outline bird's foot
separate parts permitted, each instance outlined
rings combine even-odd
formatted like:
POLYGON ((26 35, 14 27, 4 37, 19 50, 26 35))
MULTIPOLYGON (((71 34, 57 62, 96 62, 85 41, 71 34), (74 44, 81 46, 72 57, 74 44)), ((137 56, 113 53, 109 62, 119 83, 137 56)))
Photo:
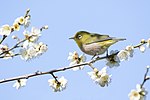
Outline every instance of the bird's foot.
POLYGON ((110 56, 108 54, 108 49, 106 52, 106 57, 110 56))
POLYGON ((92 61, 95 57, 96 59, 99 58, 99 55, 97 54, 95 54, 91 59, 92 61))

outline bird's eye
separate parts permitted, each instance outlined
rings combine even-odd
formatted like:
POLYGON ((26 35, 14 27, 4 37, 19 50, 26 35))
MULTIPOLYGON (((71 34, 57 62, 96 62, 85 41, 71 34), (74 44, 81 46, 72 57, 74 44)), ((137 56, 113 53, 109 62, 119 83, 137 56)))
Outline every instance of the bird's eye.
POLYGON ((78 35, 78 39, 81 39, 82 37, 82 35, 78 35))

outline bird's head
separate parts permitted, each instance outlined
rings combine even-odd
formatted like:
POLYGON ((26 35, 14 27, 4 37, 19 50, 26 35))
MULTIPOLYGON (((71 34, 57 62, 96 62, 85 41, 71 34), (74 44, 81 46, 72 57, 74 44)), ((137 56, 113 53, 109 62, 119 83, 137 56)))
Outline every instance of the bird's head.
POLYGON ((83 46, 81 45, 84 44, 87 39, 90 38, 90 33, 86 31, 80 31, 78 32, 72 37, 68 39, 71 39, 75 40, 79 47, 83 46))

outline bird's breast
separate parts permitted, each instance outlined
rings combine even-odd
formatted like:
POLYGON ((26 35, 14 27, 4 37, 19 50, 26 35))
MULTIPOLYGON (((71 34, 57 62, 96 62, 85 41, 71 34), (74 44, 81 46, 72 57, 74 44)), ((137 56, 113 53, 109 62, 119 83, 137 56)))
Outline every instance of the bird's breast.
POLYGON ((85 53, 90 55, 101 54, 102 54, 108 49, 104 47, 99 45, 98 43, 93 43, 91 44, 83 44, 81 50, 85 53))

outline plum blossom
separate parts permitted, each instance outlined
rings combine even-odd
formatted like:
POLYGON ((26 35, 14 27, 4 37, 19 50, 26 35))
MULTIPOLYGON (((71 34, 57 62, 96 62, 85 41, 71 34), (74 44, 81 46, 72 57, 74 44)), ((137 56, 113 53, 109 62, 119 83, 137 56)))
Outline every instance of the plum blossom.
POLYGON ((130 90, 132 91, 128 94, 128 96, 130 99, 131 100, 145 100, 146 96, 148 92, 146 91, 144 87, 140 87, 142 86, 138 84, 136 86, 136 90, 132 89, 134 90, 130 90))
POLYGON ((133 57, 134 49, 134 47, 132 46, 127 46, 126 49, 120 51, 117 55, 119 57, 120 61, 128 60, 129 57, 133 57))
POLYGON ((38 56, 39 56, 46 52, 48 48, 47 45, 41 42, 40 43, 34 44, 32 44, 34 45, 28 48, 24 48, 20 50, 20 54, 22 59, 25 60, 27 60, 35 58, 38 56))
POLYGON ((21 88, 22 87, 26 86, 27 79, 20 79, 15 82, 17 83, 14 83, 13 87, 16 87, 17 90, 21 88))
POLYGON ((116 54, 118 51, 117 50, 115 51, 111 50, 113 51, 110 51, 110 55, 111 55, 113 56, 111 56, 106 59, 107 61, 106 65, 110 67, 111 68, 115 66, 118 67, 120 64, 119 65, 120 61, 117 55, 114 55, 112 54, 116 54))
POLYGON ((88 74, 94 82, 100 85, 101 87, 108 86, 109 82, 110 84, 111 79, 111 75, 108 75, 107 73, 107 69, 106 71, 107 67, 105 67, 100 70, 102 71, 98 71, 98 69, 94 68, 95 69, 91 72, 88 72, 88 74))
POLYGON ((144 46, 140 46, 139 49, 142 53, 144 53, 146 49, 144 46))
MULTIPOLYGON (((68 60, 70 60, 70 65, 69 63, 70 67, 72 65, 84 63, 86 60, 86 56, 83 54, 79 56, 77 52, 75 50, 72 54, 72 52, 69 53, 68 60)), ((81 66, 73 68, 74 71, 79 70, 84 68, 84 66, 81 66)))
POLYGON ((53 90, 54 92, 58 92, 63 91, 66 87, 68 81, 62 76, 61 78, 57 80, 55 79, 49 79, 48 81, 49 85, 53 90))
POLYGON ((147 47, 150 48, 150 37, 147 41, 147 47))
POLYGON ((3 25, 0 29, 0 35, 2 35, 9 36, 11 32, 12 29, 11 28, 8 24, 3 25))

